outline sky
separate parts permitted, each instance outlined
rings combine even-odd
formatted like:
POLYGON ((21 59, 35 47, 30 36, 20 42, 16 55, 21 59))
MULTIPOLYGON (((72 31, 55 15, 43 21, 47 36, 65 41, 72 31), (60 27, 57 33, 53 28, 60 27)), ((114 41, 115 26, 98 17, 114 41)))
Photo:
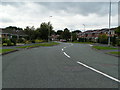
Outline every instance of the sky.
MULTIPOLYGON (((33 26, 36 28, 40 27, 40 24, 43 22, 48 22, 50 21, 56 31, 58 30, 62 30, 65 28, 67 28, 71 30, 79 30, 84 31, 84 28, 83 23, 85 26, 85 30, 92 30, 97 29, 108 28, 109 14, 109 2, 15 2, 5 1, 7 2, 2 2, 2 4, 0 4, 0 12, 2 12, 0 15, 0 28, 2 28, 10 26, 15 26, 19 27, 24 28, 27 26, 33 26), (53 17, 50 17, 51 16, 53 17)), ((112 12, 111 21, 111 27, 113 28, 118 26, 118 3, 116 2, 112 2, 112 7, 111 14, 112 12)))

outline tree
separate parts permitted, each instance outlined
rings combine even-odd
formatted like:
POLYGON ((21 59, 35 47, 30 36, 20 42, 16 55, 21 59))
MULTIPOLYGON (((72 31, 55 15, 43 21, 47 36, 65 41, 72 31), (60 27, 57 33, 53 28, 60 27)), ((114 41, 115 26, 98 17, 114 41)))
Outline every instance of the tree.
POLYGON ((35 38, 35 30, 34 26, 31 27, 27 26, 24 30, 25 34, 29 35, 28 36, 28 40, 34 40, 35 38))
POLYGON ((117 45, 120 46, 120 26, 116 28, 118 29, 115 30, 115 33, 117 34, 117 38, 116 42, 117 40, 117 45))
POLYGON ((71 35, 70 31, 66 28, 65 28, 62 34, 62 38, 67 40, 68 41, 70 39, 71 35))
POLYGON ((80 33, 82 31, 78 30, 76 30, 71 33, 80 33))
POLYGON ((107 34, 103 34, 99 35, 99 36, 98 40, 99 38, 99 43, 107 44, 108 42, 108 36, 105 35, 107 34))
POLYGON ((41 39, 46 40, 48 40, 48 35, 51 35, 53 31, 52 28, 53 30, 52 24, 49 23, 51 22, 45 23, 45 22, 41 24, 39 29, 38 30, 38 31, 40 34, 41 39))
POLYGON ((120 35, 120 26, 116 28, 118 29, 115 30, 115 32, 119 37, 120 35))
POLYGON ((75 41, 77 40, 77 34, 76 33, 72 33, 72 40, 75 41))
POLYGON ((10 27, 6 27, 5 30, 22 30, 24 29, 14 26, 8 26, 10 27))
POLYGON ((60 35, 64 32, 62 30, 58 30, 57 33, 57 35, 60 35))

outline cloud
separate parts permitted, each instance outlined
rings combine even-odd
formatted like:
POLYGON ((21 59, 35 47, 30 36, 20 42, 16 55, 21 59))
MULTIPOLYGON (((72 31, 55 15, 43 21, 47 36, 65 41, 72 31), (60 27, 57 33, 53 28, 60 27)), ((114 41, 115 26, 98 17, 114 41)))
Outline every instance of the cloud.
MULTIPOLYGON (((107 2, 56 2, 52 3, 54 2, 48 2, 50 3, 46 2, 48 3, 45 2, 41 2, 43 3, 38 3, 36 4, 45 5, 43 6, 49 8, 54 11, 64 10, 68 13, 72 13, 71 12, 74 14, 80 14, 88 16, 89 14, 94 13, 95 13, 102 16, 108 14, 109 10, 109 3, 107 2)), ((113 15, 115 15, 117 12, 118 7, 116 2, 112 2, 113 15)))
MULTIPOLYGON (((55 30, 59 29, 63 29, 67 27, 71 29, 83 29, 82 23, 86 24, 86 29, 91 29, 107 27, 108 23, 108 17, 109 7, 109 3, 105 2, 99 2, 101 3, 95 2, 63 2, 65 3, 61 2, 3 2, 2 5, 2 9, 0 9, 0 12, 2 12, 2 14, 0 14, 0 20, 2 17, 2 23, 0 23, 2 27, 7 27, 5 26, 11 25, 25 28, 26 26, 30 26, 34 25, 35 27, 39 27, 40 25, 40 23, 45 22, 51 21, 53 25, 55 30), (52 15, 53 16, 52 18, 48 17, 52 15)), ((112 3, 112 24, 113 26, 117 26, 118 18, 118 8, 117 3, 112 3)))

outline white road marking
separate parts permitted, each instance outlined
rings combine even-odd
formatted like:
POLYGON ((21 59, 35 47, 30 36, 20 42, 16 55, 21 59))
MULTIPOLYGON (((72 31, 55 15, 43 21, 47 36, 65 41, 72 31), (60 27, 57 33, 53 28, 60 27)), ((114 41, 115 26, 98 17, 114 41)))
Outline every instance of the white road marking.
POLYGON ((64 49, 61 50, 64 51, 64 49))
POLYGON ((94 45, 88 44, 92 47, 94 45))
POLYGON ((72 46, 73 46, 72 42, 71 45, 72 46))
POLYGON ((120 80, 113 77, 102 72, 93 68, 82 63, 78 61, 77 62, 77 63, 87 68, 100 74, 113 80, 120 83, 120 80))
POLYGON ((70 56, 64 52, 63 51, 64 55, 66 55, 69 59, 70 57, 70 56))

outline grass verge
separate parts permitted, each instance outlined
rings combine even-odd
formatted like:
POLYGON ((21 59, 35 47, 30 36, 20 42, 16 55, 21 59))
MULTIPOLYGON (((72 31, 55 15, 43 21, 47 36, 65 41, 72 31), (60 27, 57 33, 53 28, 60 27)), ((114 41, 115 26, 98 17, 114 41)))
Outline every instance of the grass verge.
POLYGON ((69 42, 71 43, 75 43, 86 44, 94 44, 91 42, 69 42))
POLYGON ((100 50, 108 50, 119 49, 117 48, 111 47, 105 46, 107 47, 103 46, 93 46, 93 48, 100 50))
POLYGON ((0 49, 0 53, 4 53, 16 50, 14 49, 0 49))
POLYGON ((45 43, 35 44, 27 46, 21 46, 16 48, 29 48, 41 46, 52 46, 60 44, 55 42, 51 42, 49 43, 45 43))
POLYGON ((120 52, 109 52, 109 54, 119 55, 120 57, 120 52))

